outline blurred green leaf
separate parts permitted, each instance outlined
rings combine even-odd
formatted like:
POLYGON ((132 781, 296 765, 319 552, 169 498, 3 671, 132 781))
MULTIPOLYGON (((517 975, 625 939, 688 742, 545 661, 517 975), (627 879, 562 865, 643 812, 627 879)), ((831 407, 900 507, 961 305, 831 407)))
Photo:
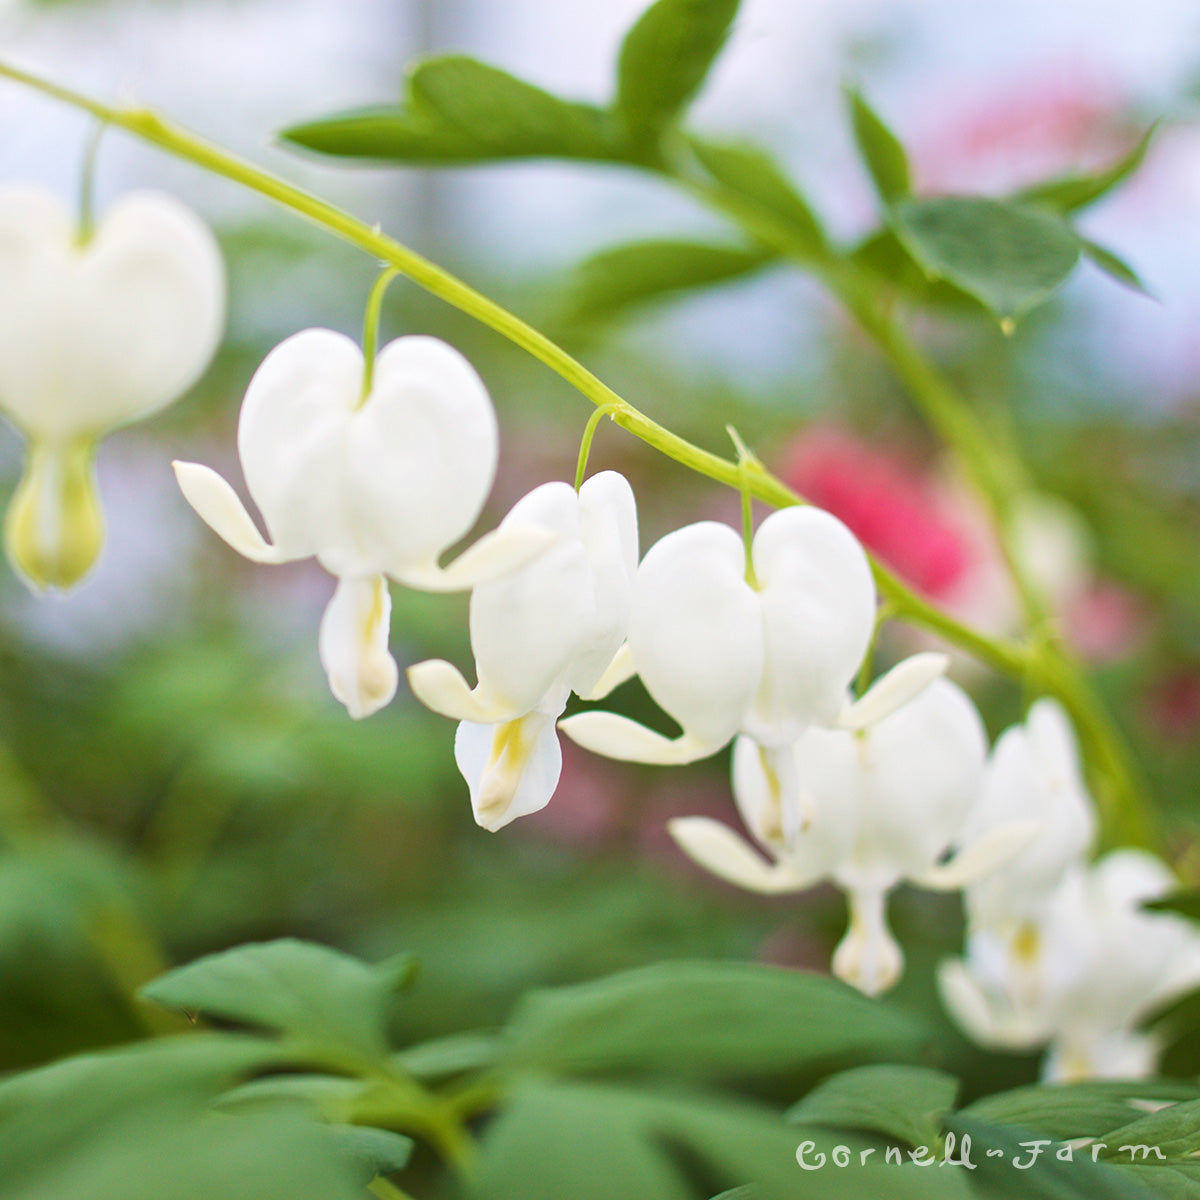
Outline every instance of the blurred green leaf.
POLYGON ((1127 179, 1142 163, 1158 127, 1157 121, 1142 136, 1127 153, 1102 170, 1092 173, 1067 176, 1033 185, 1018 192, 1013 199, 1020 203, 1036 204, 1064 214, 1076 211, 1100 199, 1127 179))
POLYGON ((879 280, 895 288, 916 303, 956 313, 984 314, 988 311, 977 298, 945 279, 930 279, 901 242, 893 229, 884 227, 869 235, 853 249, 850 257, 855 264, 867 270, 879 280))
POLYGON ((947 1118, 946 1127, 963 1143, 968 1136, 971 1140, 971 1159, 977 1165, 971 1181, 982 1195, 997 1200, 1018 1196, 1023 1200, 1152 1200, 1154 1195, 1131 1172, 1119 1170, 1102 1162, 1093 1163, 1086 1147, 1074 1153, 1069 1161, 1056 1157, 1061 1147, 1044 1138, 1034 1139, 1026 1132, 988 1123, 978 1118, 959 1113, 947 1118), (1039 1154, 1034 1158, 1034 1141, 1040 1141, 1039 1154))
POLYGON ((224 1035, 184 1035, 100 1055, 76 1058, 0 1083, 0 1196, 5 1200, 45 1200, 62 1197, 74 1200, 279 1200, 353 1200, 361 1194, 354 1185, 355 1170, 346 1151, 293 1113, 226 1118, 209 1111, 210 1101, 242 1076, 279 1064, 279 1049, 270 1043, 224 1035))
POLYGON ((1139 277, 1127 263, 1110 250, 1086 238, 1080 238, 1083 253, 1092 263, 1111 278, 1125 286, 1146 296, 1152 298, 1139 277))
POLYGON ((409 75, 403 104, 363 108, 291 126, 279 135, 286 141, 324 154, 415 164, 458 164, 520 158, 622 159, 625 155, 610 131, 608 115, 595 107, 564 100, 494 67, 465 56, 443 56, 419 61, 409 75))
POLYGON ((514 1200, 536 1196, 570 1197, 574 1200, 696 1200, 737 1184, 752 1184, 749 1194, 763 1200, 879 1200, 959 1200, 967 1195, 958 1172, 941 1170, 934 1175, 893 1165, 862 1167, 855 1156, 844 1166, 827 1165, 807 1173, 796 1163, 797 1146, 803 1135, 770 1110, 704 1093, 665 1094, 607 1085, 539 1082, 524 1085, 486 1131, 480 1156, 476 1200, 514 1200))
POLYGON ((248 945, 211 955, 166 974, 143 989, 144 996, 164 1006, 282 1032, 291 1036, 333 1042, 376 1057, 387 1051, 386 1027, 391 995, 412 977, 413 960, 404 958, 373 967, 333 949, 292 939, 248 945))
POLYGON ((953 1107, 959 1084, 952 1076, 933 1069, 913 1066, 870 1065, 842 1072, 823 1081, 787 1112, 787 1120, 799 1123, 878 1132, 903 1141, 912 1146, 934 1147, 940 1138, 942 1119, 953 1107))
POLYGON ((392 1062, 401 1070, 419 1079, 438 1078, 492 1066, 498 1056, 499 1040, 491 1035, 466 1033, 440 1038, 413 1046, 394 1056, 392 1062))
POLYGON ((773 1075, 845 1057, 914 1053, 924 1039, 924 1031, 914 1020, 828 977, 747 964, 674 962, 660 964, 569 987, 531 993, 520 1002, 506 1033, 507 1048, 503 1060, 507 1065, 579 1072, 615 1070, 666 1071, 694 1077, 773 1075))
POLYGON ((827 241, 820 223, 810 207, 778 165, 767 153, 753 146, 733 143, 720 143, 692 136, 687 141, 697 160, 712 179, 736 199, 745 199, 760 207, 773 219, 787 226, 797 248, 808 254, 817 255, 827 250, 827 241))
POLYGON ((773 255, 765 250, 682 241, 656 240, 624 245, 600 252, 580 264, 568 286, 564 319, 573 323, 586 323, 616 315, 632 305, 738 278, 754 272, 772 260, 773 255))
POLYGON ((713 62, 723 46, 740 0, 656 0, 637 20, 623 40, 618 59, 616 109, 635 143, 644 144, 652 140, 677 116, 701 86, 713 62))
MULTIPOLYGON (((1185 1161, 1191 1158, 1193 1166, 1200 1155, 1200 1099, 1169 1104, 1154 1112, 1143 1114, 1136 1119, 1107 1130, 1099 1139, 1108 1145, 1099 1153, 1102 1158, 1116 1162, 1136 1163, 1142 1155, 1130 1155, 1129 1146, 1147 1145, 1153 1147, 1169 1161, 1185 1161)), ((1162 1161, 1152 1152, 1143 1159, 1148 1162, 1162 1161)))
POLYGON ((983 197, 955 196, 902 202, 894 208, 894 225, 898 238, 931 279, 945 278, 980 301, 1003 321, 1010 321, 1047 299, 1065 280, 1080 258, 1080 245, 1074 233, 1060 218, 1042 210, 983 197))
POLYGON ((1120 1081, 1092 1081, 1024 1087, 984 1097, 962 1110, 965 1115, 988 1123, 1015 1126, 1057 1139, 1071 1139, 1098 1136, 1104 1131, 1129 1122, 1144 1113, 1144 1105, 1200 1098, 1200 1089, 1185 1082, 1170 1080, 1120 1081))
POLYGON ((0 1071, 29 1066, 74 1052, 138 1038, 148 1030, 126 985, 121 931, 141 931, 140 877, 114 854, 84 839, 38 838, 22 851, 0 855, 0 1071))
POLYGON ((854 136, 861 157, 869 173, 880 198, 885 205, 891 205, 911 195, 911 175, 907 155, 900 141, 857 89, 852 88, 847 90, 854 136))
POLYGON ((1142 902, 1141 907, 1145 910, 1176 913, 1195 921, 1200 921, 1200 888, 1179 889, 1163 897, 1142 902))

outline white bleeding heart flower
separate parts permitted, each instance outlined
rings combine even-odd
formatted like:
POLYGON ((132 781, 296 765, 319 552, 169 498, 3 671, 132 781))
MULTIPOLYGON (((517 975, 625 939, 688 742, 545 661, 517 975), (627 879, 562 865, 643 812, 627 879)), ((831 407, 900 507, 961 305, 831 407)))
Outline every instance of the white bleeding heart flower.
POLYGON ((95 486, 93 459, 97 439, 113 427, 150 415, 178 397, 199 378, 219 343, 224 325, 225 283, 222 257, 212 233, 195 214, 167 194, 134 192, 114 203, 93 230, 83 232, 54 194, 26 184, 0 189, 0 409, 29 439, 25 471, 6 515, 6 551, 17 572, 35 588, 72 586, 88 573, 103 543, 103 521, 95 486))
POLYGON ((1048 1044, 1050 1052, 1043 1065, 1043 1077, 1051 1081, 1110 1076, 1145 1076, 1153 1071, 1158 1047, 1153 1037, 1137 1030, 1147 1013, 1200 985, 1200 935, 1187 921, 1168 913, 1146 911, 1141 905, 1172 890, 1176 881, 1162 862, 1144 851, 1116 850, 1089 867, 1073 866, 1046 900, 1036 920, 1028 922, 1016 955, 1010 942, 987 927, 970 932, 965 958, 943 963, 938 974, 943 1003, 969 1035, 985 1046, 1026 1050, 1048 1044))
POLYGON ((1095 808, 1083 779, 1077 743, 1067 715, 1057 701, 1045 697, 1032 705, 1024 723, 1009 728, 998 738, 986 768, 978 802, 966 820, 966 837, 974 839, 1015 820, 1037 820, 1043 828, 1030 845, 1000 868, 964 891, 968 917, 972 927, 987 926, 1019 939, 1022 922, 1034 916, 1069 868, 1083 865, 1096 832, 1095 808))
POLYGON ((963 837, 964 822, 978 792, 986 751, 986 736, 974 704, 955 684, 938 679, 901 706, 861 731, 810 728, 793 743, 783 760, 794 781, 782 792, 799 797, 799 803, 779 802, 781 786, 773 760, 751 738, 740 737, 733 748, 734 796, 745 824, 769 856, 770 862, 727 826, 705 817, 672 820, 669 832, 691 858, 726 881, 762 893, 787 893, 830 878, 848 893, 850 926, 833 959, 834 973, 871 995, 886 989, 898 979, 904 959, 886 921, 886 895, 901 881, 948 891, 993 868, 1028 842, 1034 831, 1029 825, 1007 826, 969 844, 963 837), (942 860, 952 846, 960 849, 948 862, 942 860))
POLYGON ((875 621, 875 592, 869 564, 859 543, 840 521, 821 510, 794 506, 767 516, 752 541, 753 582, 749 581, 743 539, 730 527, 709 521, 690 525, 665 536, 647 553, 636 575, 628 641, 634 667, 654 700, 681 725, 683 733, 673 741, 621 716, 602 712, 581 713, 561 723, 563 730, 583 747, 617 759, 668 764, 690 762, 716 752, 740 732, 771 748, 783 747, 811 724, 834 724, 846 707, 847 688, 869 646, 875 621))
POLYGON ((546 538, 524 531, 487 535, 446 568, 437 558, 473 526, 492 484, 498 453, 498 433, 490 398, 478 375, 457 351, 433 337, 413 336, 393 340, 377 355, 368 390, 363 355, 357 344, 338 332, 312 328, 288 338, 269 354, 250 381, 239 418, 238 449, 248 489, 260 511, 272 541, 263 538, 230 485, 210 468, 190 463, 174 464, 180 487, 192 507, 229 545, 253 561, 275 563, 312 556, 340 582, 321 624, 319 649, 332 691, 358 719, 389 703, 395 691, 398 671, 387 649, 390 602, 386 579, 425 590, 460 590, 518 567, 543 546, 546 538))
POLYGON ((519 501, 501 523, 500 531, 533 530, 550 542, 528 565, 496 581, 473 588, 469 619, 478 683, 473 690, 453 665, 436 659, 410 667, 408 675, 413 692, 433 710, 461 721, 456 738, 456 760, 469 786, 476 822, 491 831, 547 805, 561 771, 561 752, 555 727, 572 691, 589 698, 601 695, 631 674, 627 655, 620 653, 627 631, 631 587, 638 556, 637 514, 633 493, 623 475, 603 471, 585 482, 578 493, 565 482, 544 483, 519 501))

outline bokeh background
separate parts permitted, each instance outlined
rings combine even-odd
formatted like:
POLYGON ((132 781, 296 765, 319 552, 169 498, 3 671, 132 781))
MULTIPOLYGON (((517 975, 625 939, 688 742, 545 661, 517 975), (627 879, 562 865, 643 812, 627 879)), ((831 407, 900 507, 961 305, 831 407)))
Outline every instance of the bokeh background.
MULTIPOLYGON (((269 568, 246 564, 204 529, 177 494, 168 462, 183 455, 239 478, 233 444, 239 400, 255 365, 276 341, 311 324, 357 333, 375 264, 234 186, 109 132, 98 163, 98 205, 132 187, 168 187, 212 221, 228 254, 229 336, 206 380, 168 412, 108 439, 99 458, 110 540, 96 573, 71 596, 31 597, 5 567, 0 592, 0 1072, 147 1033, 155 1019, 133 993, 163 967, 239 942, 294 933, 377 959, 405 949, 422 956, 424 977, 397 1017, 401 1039, 498 1024, 521 990, 666 958, 741 958, 823 968, 844 919, 841 899, 820 889, 800 902, 743 896, 690 868, 662 833, 666 817, 692 812, 730 817, 726 759, 664 773, 603 762, 567 748, 563 780, 550 808, 493 836, 476 828, 452 756, 453 726, 401 694, 386 712, 354 724, 328 693, 316 656, 316 626, 334 583, 311 563, 269 568)), ((1153 119, 1166 119, 1142 170, 1084 219, 1086 231, 1133 263, 1154 300, 1085 269, 1009 338, 987 323, 913 311, 921 337, 997 429, 1019 441, 1045 494, 1058 499, 1032 531, 1067 632, 1089 659, 1150 777, 1177 866, 1195 870, 1200 674, 1200 131, 1192 115, 1200 72, 1200 11, 1191 0, 1012 0, 1004 6, 925 0, 746 0, 733 37, 692 115, 699 128, 758 139, 779 155, 839 236, 852 241, 876 221, 869 185, 852 153, 840 85, 855 79, 910 146, 920 189, 995 192, 1118 156, 1153 119)), ((427 173, 337 164, 285 151, 273 138, 288 123, 397 96, 405 64, 425 52, 462 50, 567 96, 600 101, 610 92, 614 51, 642 0, 2 0, 0 42, 5 58, 94 95, 148 104, 385 228, 556 335, 648 415, 718 452, 732 421, 768 463, 843 516, 913 582, 972 619, 1003 631, 1012 608, 975 509, 883 365, 813 283, 784 268, 583 330, 562 317, 573 268, 591 252, 636 237, 720 234, 720 223, 659 183, 607 167, 534 164, 427 173)), ((482 529, 536 483, 570 476, 589 405, 557 378, 488 332, 400 281, 389 292, 383 333, 432 332, 461 346, 490 385, 502 425, 502 471, 482 529)), ((0 86, 0 182, 35 178, 73 196, 90 125, 71 111, 6 83, 0 86)), ((644 545, 684 520, 735 514, 737 499, 602 427, 591 461, 626 471, 639 494, 644 545)), ((905 891, 893 907, 911 965, 899 999, 937 1018, 931 964, 959 945, 958 902, 905 891)), ((395 590, 392 647, 401 665, 435 655, 469 666, 464 600, 395 590)), ((994 734, 1020 713, 1019 690, 961 663, 994 734)), ((977 1088, 1033 1077, 1033 1060, 974 1056, 944 1031, 977 1088)), ((15 486, 22 446, 9 427, 0 428, 0 499, 15 486)), ((655 719, 635 684, 618 693, 626 710, 655 719)))

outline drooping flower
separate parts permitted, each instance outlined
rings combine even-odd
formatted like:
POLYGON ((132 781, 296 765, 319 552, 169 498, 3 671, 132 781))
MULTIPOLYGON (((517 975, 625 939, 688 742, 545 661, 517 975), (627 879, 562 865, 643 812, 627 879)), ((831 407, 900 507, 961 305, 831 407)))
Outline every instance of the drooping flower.
POLYGON ((501 523, 500 531, 529 530, 543 533, 549 543, 528 565, 494 582, 477 585, 472 591, 469 620, 478 684, 473 690, 453 665, 436 659, 410 667, 408 675, 413 692, 432 709, 460 721, 456 739, 456 760, 469 786, 476 822, 491 831, 545 806, 556 788, 562 761, 555 725, 572 691, 591 699, 627 676, 626 659, 617 655, 626 637, 632 581, 638 558, 637 514, 633 493, 624 477, 610 470, 588 479, 578 492, 564 482, 542 484, 519 501, 501 523))
POLYGON ((203 372, 220 340, 224 323, 225 269, 212 233, 194 213, 169 196, 154 192, 132 192, 111 207, 92 231, 82 231, 54 194, 32 185, 0 188, 0 409, 27 437, 26 467, 5 519, 5 546, 14 568, 33 588, 68 588, 84 577, 98 556, 103 540, 103 520, 96 490, 93 461, 96 441, 113 427, 150 415, 181 395, 203 372))
POLYGON ((875 590, 867 557, 853 535, 832 515, 811 507, 792 507, 768 515, 753 538, 750 571, 742 537, 723 524, 702 521, 664 536, 645 556, 635 578, 628 640, 629 660, 653 699, 682 726, 682 735, 672 740, 616 713, 589 711, 565 719, 559 727, 584 748, 621 760, 665 764, 687 763, 712 755, 741 732, 763 747, 782 789, 788 787, 787 748, 810 725, 863 725, 914 695, 945 668, 943 655, 916 655, 885 676, 870 693, 851 705, 848 689, 871 640, 875 617, 875 590))
POLYGON ((250 381, 239 418, 238 449, 248 489, 260 511, 271 539, 264 539, 230 485, 210 468, 191 463, 174 464, 179 484, 192 507, 229 545, 253 561, 275 563, 313 556, 339 583, 320 625, 319 650, 332 692, 357 719, 391 701, 399 674, 387 648, 391 602, 386 579, 425 590, 459 590, 517 567, 545 544, 545 535, 523 530, 486 535, 446 568, 438 565, 440 555, 467 532, 478 516, 494 477, 498 448, 496 419, 484 384, 460 353, 436 338, 412 336, 393 340, 378 354, 368 391, 362 351, 354 341, 333 331, 312 328, 288 338, 269 354, 250 381))
POLYGON ((903 705, 860 731, 809 728, 773 763, 750 738, 739 738, 734 747, 733 780, 738 812, 769 860, 725 825, 709 818, 680 818, 669 823, 672 836, 692 859, 730 883, 767 894, 800 891, 828 878, 848 892, 851 926, 833 956, 834 972, 870 995, 886 989, 898 978, 904 958, 886 923, 886 895, 903 880, 928 888, 952 891, 1022 848, 1034 831, 1028 824, 1006 826, 972 842, 964 837, 964 823, 978 792, 986 750, 983 725, 971 700, 955 684, 937 679, 903 705), (782 760, 794 781, 781 788, 775 763, 782 760), (799 801, 779 803, 780 792, 799 801), (958 851, 948 862, 942 859, 953 847, 958 851))
POLYGON ((1000 868, 967 888, 965 894, 969 922, 976 927, 986 926, 1020 939, 1022 922, 1033 916, 1070 867, 1083 865, 1096 830, 1095 807, 1083 780, 1076 740, 1067 715, 1057 701, 1045 697, 1032 705, 1024 723, 1007 729, 997 740, 986 768, 978 802, 966 819, 965 835, 972 840, 1015 820, 1039 821, 1041 829, 1034 841, 1000 868))
POLYGON ((966 957, 941 964, 939 983, 944 1005, 969 1035, 985 1046, 1024 1050, 1050 1045, 1042 1076, 1051 1081, 1100 1076, 1140 1077, 1152 1073, 1159 1048, 1152 1036, 1138 1031, 1138 1024, 1150 1011, 1200 984, 1200 935, 1186 921, 1171 914, 1143 910, 1143 901, 1160 897, 1176 885, 1165 864, 1146 852, 1125 849, 1112 852, 1090 867, 1074 866, 1043 904, 1016 956, 1010 943, 989 927, 979 927, 969 934, 966 957))

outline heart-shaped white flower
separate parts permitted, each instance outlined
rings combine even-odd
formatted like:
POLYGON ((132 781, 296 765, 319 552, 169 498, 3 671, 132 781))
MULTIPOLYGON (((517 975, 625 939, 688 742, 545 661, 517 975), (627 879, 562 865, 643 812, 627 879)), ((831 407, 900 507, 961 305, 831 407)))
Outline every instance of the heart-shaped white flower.
POLYGON ((875 618, 875 592, 867 556, 849 530, 832 515, 810 507, 792 507, 767 516, 752 541, 754 583, 748 581, 743 539, 729 527, 712 521, 693 524, 665 536, 646 555, 637 572, 629 632, 631 660, 651 696, 682 726, 682 735, 672 741, 625 718, 602 712, 581 713, 561 723, 563 730, 583 747, 611 757, 639 762, 684 763, 714 754, 740 731, 773 748, 785 745, 811 724, 835 724, 846 705, 847 689, 870 642, 875 618))
POLYGON ((6 547, 17 570, 35 587, 67 587, 78 581, 93 563, 102 543, 103 527, 94 484, 92 460, 96 439, 110 428, 149 415, 175 399, 200 376, 220 341, 224 320, 224 269, 215 238, 199 218, 169 195, 140 191, 123 197, 106 212, 93 231, 84 236, 54 193, 24 185, 0 189, 0 408, 29 438, 27 468, 6 519, 6 547))
POLYGON ((392 699, 398 674, 387 648, 390 601, 385 578, 426 590, 460 590, 518 567, 545 545, 547 537, 529 529, 488 534, 446 568, 437 558, 474 524, 491 487, 498 453, 497 427, 488 392, 470 364, 453 348, 432 337, 403 337, 386 345, 376 359, 370 389, 364 394, 364 359, 357 344, 341 333, 311 328, 284 341, 268 355, 250 382, 239 419, 238 448, 247 484, 272 540, 264 540, 230 485, 209 468, 189 463, 174 464, 183 493, 202 518, 237 551, 258 562, 279 562, 314 556, 340 583, 321 624, 320 651, 332 689, 354 718, 368 715, 392 699))
POLYGON ((429 707, 461 721, 456 739, 456 760, 469 785, 476 822, 491 831, 547 805, 561 771, 561 753, 554 725, 573 691, 590 699, 626 677, 627 657, 618 653, 626 637, 631 587, 638 556, 637 514, 633 492, 624 477, 608 470, 589 478, 578 492, 562 481, 543 484, 519 501, 501 523, 500 531, 525 529, 545 533, 551 543, 527 566, 497 581, 475 586, 470 602, 470 626, 478 683, 473 690, 451 664, 435 659, 409 668, 412 691, 429 707))
POLYGON ((986 751, 984 728, 972 701, 955 685, 939 678, 906 703, 861 731, 811 728, 775 758, 749 737, 739 738, 734 747, 733 776, 735 798, 744 822, 773 861, 766 861, 727 826, 707 818, 683 818, 670 822, 671 835, 692 858, 725 880, 756 891, 778 893, 802 890, 822 879, 831 879, 848 892, 851 927, 836 952, 833 965, 836 974, 870 994, 883 990, 897 980, 904 960, 886 922, 886 894, 904 879, 923 887, 949 890, 990 869, 1025 845, 1035 830, 1028 825, 1008 826, 964 846, 963 823, 977 795, 986 751), (780 784, 777 763, 793 775, 790 787, 780 784), (953 859, 941 861, 951 847, 961 847, 953 859))

